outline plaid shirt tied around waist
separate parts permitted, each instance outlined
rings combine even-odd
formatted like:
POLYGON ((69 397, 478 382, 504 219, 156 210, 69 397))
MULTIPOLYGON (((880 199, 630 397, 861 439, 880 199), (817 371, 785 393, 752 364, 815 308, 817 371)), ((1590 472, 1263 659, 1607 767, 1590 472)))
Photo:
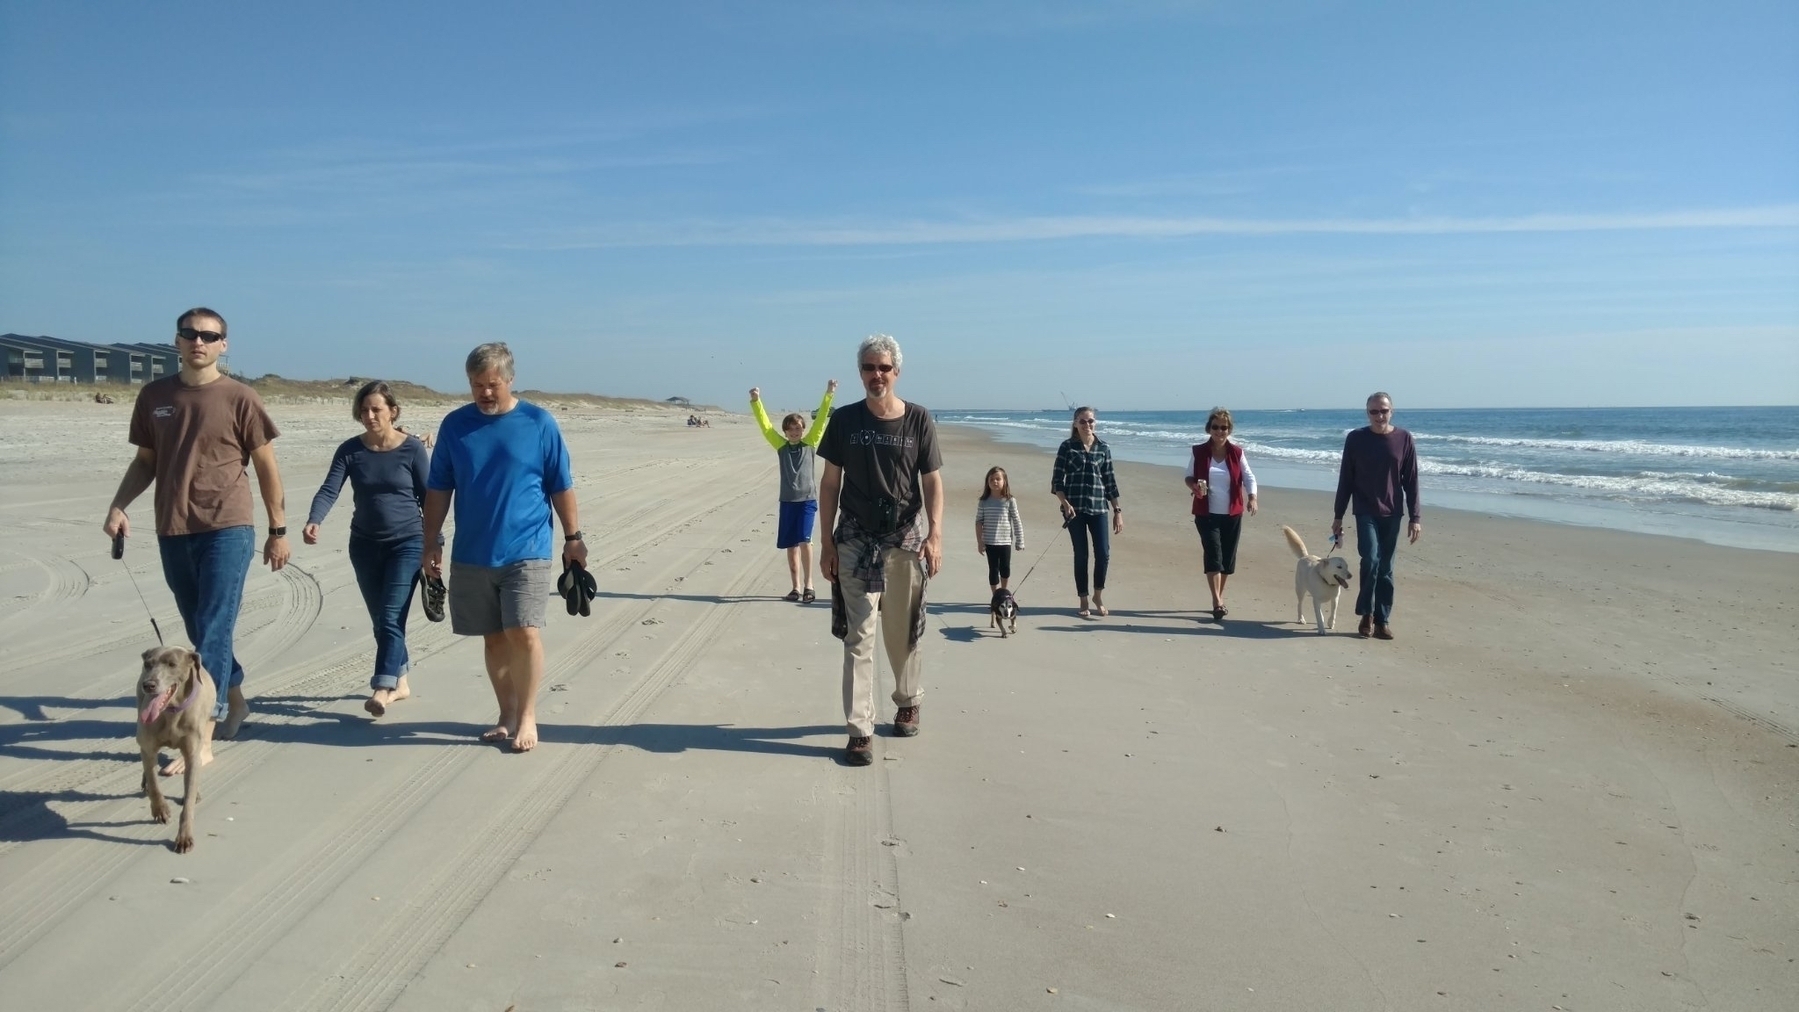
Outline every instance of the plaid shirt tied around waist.
MULTIPOLYGON (((922 509, 909 524, 887 535, 876 535, 861 526, 849 513, 839 511, 837 529, 833 536, 838 552, 840 568, 864 583, 869 594, 885 593, 885 563, 887 550, 896 549, 919 553, 928 532, 922 509)), ((918 605, 909 624, 908 647, 915 647, 924 634, 926 623, 925 588, 928 584, 928 573, 920 573, 921 589, 918 605)), ((832 634, 841 640, 847 635, 848 623, 840 580, 832 583, 832 634)))

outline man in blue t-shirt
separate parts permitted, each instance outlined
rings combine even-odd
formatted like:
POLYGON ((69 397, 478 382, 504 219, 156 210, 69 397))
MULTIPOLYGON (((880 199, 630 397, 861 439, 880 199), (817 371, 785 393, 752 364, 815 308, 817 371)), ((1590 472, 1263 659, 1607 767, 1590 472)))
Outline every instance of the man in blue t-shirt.
POLYGON ((483 344, 470 353, 465 364, 474 402, 447 414, 440 427, 428 477, 424 510, 424 569, 428 577, 441 579, 443 550, 438 537, 453 502, 457 524, 451 558, 448 604, 454 633, 484 637, 486 667, 498 701, 499 721, 480 736, 483 741, 510 741, 513 752, 529 751, 538 744, 535 704, 545 668, 541 635, 552 587, 552 510, 564 529, 562 559, 586 565, 587 551, 580 529, 569 454, 552 414, 513 395, 514 359, 506 343, 483 344))

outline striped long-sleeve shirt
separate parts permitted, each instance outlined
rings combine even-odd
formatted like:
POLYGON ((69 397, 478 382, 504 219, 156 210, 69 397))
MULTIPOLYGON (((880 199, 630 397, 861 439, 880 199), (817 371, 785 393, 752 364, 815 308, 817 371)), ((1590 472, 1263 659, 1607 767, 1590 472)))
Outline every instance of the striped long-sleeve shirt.
POLYGON ((1102 514, 1108 511, 1108 502, 1119 498, 1110 450, 1104 441, 1096 439, 1091 447, 1084 447, 1077 439, 1069 438, 1060 445, 1054 466, 1051 488, 1052 493, 1061 493, 1079 514, 1102 514))
POLYGON ((1019 550, 1023 549, 1024 529, 1015 497, 991 496, 978 501, 976 518, 978 533, 983 545, 1011 546, 1019 550))

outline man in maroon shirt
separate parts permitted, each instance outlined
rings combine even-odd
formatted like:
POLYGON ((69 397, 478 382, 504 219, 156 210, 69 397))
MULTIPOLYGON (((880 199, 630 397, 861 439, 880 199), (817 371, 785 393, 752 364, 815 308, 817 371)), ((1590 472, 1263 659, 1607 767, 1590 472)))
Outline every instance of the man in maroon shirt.
POLYGON ((1412 434, 1392 424, 1392 402, 1389 395, 1380 391, 1367 398, 1368 426, 1350 431, 1345 438, 1332 525, 1333 538, 1341 538, 1343 514, 1353 499, 1361 571, 1355 612, 1361 616, 1357 634, 1385 640, 1394 639, 1389 624, 1394 595, 1393 564, 1402 520, 1409 514, 1409 542, 1416 543, 1421 535, 1417 456, 1412 434))

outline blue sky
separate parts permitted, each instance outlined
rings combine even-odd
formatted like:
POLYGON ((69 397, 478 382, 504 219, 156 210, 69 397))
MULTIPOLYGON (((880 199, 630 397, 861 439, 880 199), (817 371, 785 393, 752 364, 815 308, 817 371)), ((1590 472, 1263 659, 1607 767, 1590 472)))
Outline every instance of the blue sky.
POLYGON ((0 329, 92 341, 168 339, 179 310, 205 302, 229 317, 235 369, 299 377, 388 376, 456 388, 465 350, 491 338, 513 344, 523 386, 653 397, 679 394, 735 407, 759 383, 777 405, 807 406, 827 377, 851 378, 855 341, 873 330, 895 334, 908 355, 900 393, 932 407, 1042 407, 1067 396, 1112 409, 1351 406, 1379 386, 1408 406, 1799 403, 1799 5, 1784 3, 1612 3, 1014 2, 657 4, 105 3, 0 1, 0 329))

